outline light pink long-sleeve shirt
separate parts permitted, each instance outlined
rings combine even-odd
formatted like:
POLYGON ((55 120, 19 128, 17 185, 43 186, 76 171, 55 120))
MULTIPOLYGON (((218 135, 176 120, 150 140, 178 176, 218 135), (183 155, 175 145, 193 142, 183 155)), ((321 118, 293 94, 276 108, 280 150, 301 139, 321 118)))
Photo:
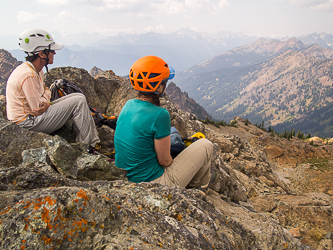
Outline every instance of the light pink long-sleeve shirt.
POLYGON ((30 114, 32 110, 40 108, 43 102, 49 102, 51 97, 51 93, 49 89, 45 86, 44 81, 44 75, 43 71, 40 71, 39 74, 31 63, 26 62, 18 66, 11 74, 7 82, 6 90, 7 116, 8 119, 16 123, 20 123, 30 114))

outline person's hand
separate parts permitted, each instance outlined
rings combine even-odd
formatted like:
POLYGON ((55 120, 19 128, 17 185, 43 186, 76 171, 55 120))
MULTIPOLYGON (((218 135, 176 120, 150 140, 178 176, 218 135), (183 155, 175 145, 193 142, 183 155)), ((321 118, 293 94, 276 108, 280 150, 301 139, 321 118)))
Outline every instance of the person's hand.
POLYGON ((192 138, 192 142, 194 142, 200 139, 201 138, 195 137, 190 137, 192 138))
POLYGON ((43 102, 42 104, 41 102, 40 108, 32 110, 31 114, 34 116, 38 116, 42 114, 48 109, 51 104, 51 102, 43 102))
POLYGON ((194 142, 200 139, 201 138, 195 137, 189 137, 185 138, 182 138, 183 141, 190 141, 194 142))

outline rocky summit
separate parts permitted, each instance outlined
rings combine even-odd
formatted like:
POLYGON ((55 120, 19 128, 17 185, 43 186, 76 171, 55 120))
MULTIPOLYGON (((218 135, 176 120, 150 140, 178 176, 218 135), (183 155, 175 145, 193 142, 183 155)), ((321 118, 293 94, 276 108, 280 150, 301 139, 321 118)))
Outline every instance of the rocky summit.
MULTIPOLYGON (((332 155, 333 146, 324 144, 312 145, 307 142, 293 138, 289 140, 280 138, 264 131, 239 117, 234 118, 233 126, 214 126, 200 122, 194 114, 176 108, 167 96, 160 102, 170 113, 172 123, 180 132, 182 136, 190 136, 197 132, 201 132, 214 143, 214 155, 212 161, 212 173, 217 176, 206 192, 196 189, 173 188, 153 183, 130 183, 126 177, 126 171, 119 169, 103 155, 91 155, 86 153, 88 145, 74 142, 75 126, 70 123, 52 135, 32 132, 21 128, 6 119, 5 110, 5 98, 0 96, 0 249, 199 249, 332 249, 333 216, 332 155)), ((80 87, 91 105, 107 115, 118 115, 126 101, 134 97, 136 93, 131 87, 127 79, 115 75, 112 71, 100 72, 93 77, 83 69, 66 67, 52 69, 46 77, 46 84, 50 85, 55 79, 66 79, 80 87)), ((103 125, 98 131, 104 151, 111 153, 114 130, 103 125)))

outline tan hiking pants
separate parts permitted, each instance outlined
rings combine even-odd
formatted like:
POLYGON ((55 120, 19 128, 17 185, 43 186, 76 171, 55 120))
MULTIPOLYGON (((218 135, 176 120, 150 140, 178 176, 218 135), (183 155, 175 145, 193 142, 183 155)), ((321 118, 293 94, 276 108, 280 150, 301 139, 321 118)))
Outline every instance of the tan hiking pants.
POLYGON ((21 127, 37 132, 42 132, 50 134, 62 127, 67 121, 73 118, 75 125, 78 127, 80 134, 77 138, 77 141, 89 143, 93 147, 100 141, 98 135, 95 124, 89 109, 86 99, 84 95, 80 93, 73 93, 55 100, 43 114, 32 118, 33 119, 28 118, 22 122, 18 124, 21 127))
POLYGON ((184 150, 175 158, 170 166, 166 167, 162 176, 152 181, 153 182, 162 184, 170 187, 174 186, 187 187, 199 187, 208 186, 210 179, 210 172, 211 160, 213 149, 213 144, 209 140, 205 139, 200 139, 192 144, 184 150))

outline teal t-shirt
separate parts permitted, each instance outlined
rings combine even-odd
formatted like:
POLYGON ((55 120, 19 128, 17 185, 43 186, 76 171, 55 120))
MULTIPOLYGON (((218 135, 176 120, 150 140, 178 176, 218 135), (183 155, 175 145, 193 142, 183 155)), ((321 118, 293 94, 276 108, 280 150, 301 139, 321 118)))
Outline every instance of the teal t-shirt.
POLYGON ((164 108, 156 106, 149 102, 136 99, 130 99, 124 106, 117 120, 117 123, 114 140, 115 148, 115 163, 117 167, 127 170, 127 174, 128 180, 136 183, 143 182, 149 182, 161 176, 164 172, 164 168, 159 165, 154 147, 154 139, 161 139, 170 135, 171 124, 169 112, 164 108))

